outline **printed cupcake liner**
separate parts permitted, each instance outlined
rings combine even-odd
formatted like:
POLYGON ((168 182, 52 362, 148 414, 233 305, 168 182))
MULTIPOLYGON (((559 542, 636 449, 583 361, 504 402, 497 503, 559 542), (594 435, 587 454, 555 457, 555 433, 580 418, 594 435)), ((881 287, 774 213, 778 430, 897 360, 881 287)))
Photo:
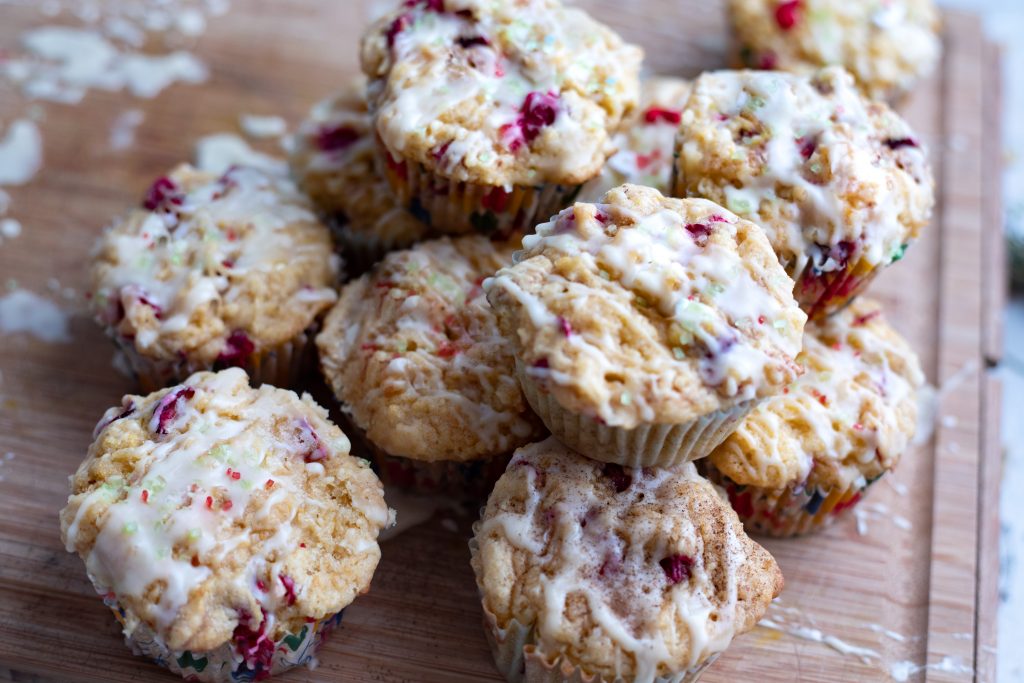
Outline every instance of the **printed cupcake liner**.
MULTIPOLYGON (((507 624, 501 625, 497 616, 490 611, 483 600, 483 592, 479 577, 476 577, 483 613, 484 630, 498 671, 510 683, 617 683, 618 679, 614 681, 606 679, 597 674, 588 673, 582 665, 574 665, 563 656, 556 656, 551 662, 538 650, 534 625, 524 624, 513 618, 507 624)), ((715 653, 693 668, 667 676, 654 678, 652 683, 695 683, 709 666, 715 662, 721 653, 715 653)), ((474 559, 480 549, 475 537, 481 523, 477 522, 473 527, 474 537, 469 544, 471 555, 474 559)))
MULTIPOLYGON (((139 623, 130 635, 125 634, 125 642, 135 655, 145 657, 190 681, 200 681, 204 683, 246 683, 265 680, 294 667, 308 664, 334 628, 341 622, 344 610, 331 616, 306 623, 298 633, 288 633, 272 643, 272 649, 265 640, 247 644, 240 643, 237 636, 216 649, 202 652, 170 650, 147 625, 139 623), (242 651, 248 649, 248 656, 242 651)), ((121 624, 125 626, 124 611, 114 598, 107 597, 104 601, 121 624)))
POLYGON ((768 489, 737 484, 712 465, 706 461, 700 465, 704 476, 725 490, 730 503, 749 533, 784 538, 816 532, 830 525, 837 517, 857 504, 862 498, 867 489, 877 478, 861 486, 853 485, 845 489, 835 488, 826 490, 789 487, 782 489, 768 489))
POLYGON ((346 416, 345 432, 353 442, 356 453, 370 460, 381 481, 386 485, 419 494, 440 495, 450 499, 464 501, 484 501, 493 489, 494 485, 504 472, 512 456, 512 452, 491 457, 467 461, 424 461, 389 454, 368 439, 364 430, 360 429, 346 416))
POLYGON ((606 425, 593 418, 574 413, 561 406, 550 392, 546 392, 526 371, 517 359, 516 369, 524 394, 531 407, 554 436, 567 446, 591 459, 633 468, 654 467, 668 467, 705 457, 729 436, 759 401, 752 399, 681 424, 657 424, 643 425, 630 429, 606 425))
POLYGON ((414 216, 439 233, 458 234, 477 232, 502 240, 517 232, 532 232, 537 224, 545 221, 573 202, 583 184, 563 185, 550 183, 536 186, 513 186, 509 188, 449 180, 430 172, 424 165, 404 160, 396 160, 378 139, 378 158, 384 174, 400 201, 414 216))
POLYGON ((288 341, 273 348, 263 349, 248 356, 243 362, 226 364, 217 363, 209 364, 192 361, 186 358, 172 360, 151 358, 140 353, 131 341, 123 338, 113 328, 108 328, 107 333, 113 340, 127 365, 136 376, 144 394, 180 383, 196 372, 213 370, 236 365, 246 371, 254 385, 264 383, 283 388, 292 388, 312 368, 315 357, 315 348, 310 342, 315 336, 316 327, 311 327, 288 341))
POLYGON ((819 320, 838 312, 866 289, 881 270, 881 266, 868 263, 865 259, 861 259, 843 269, 829 272, 816 272, 810 265, 794 276, 796 283, 794 295, 801 308, 807 313, 810 320, 819 320))

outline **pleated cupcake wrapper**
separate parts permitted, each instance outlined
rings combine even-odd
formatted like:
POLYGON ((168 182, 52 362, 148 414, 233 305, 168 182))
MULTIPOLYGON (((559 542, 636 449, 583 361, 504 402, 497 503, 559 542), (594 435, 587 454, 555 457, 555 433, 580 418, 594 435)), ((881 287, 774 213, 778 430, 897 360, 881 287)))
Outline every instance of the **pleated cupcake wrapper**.
POLYGON ((383 484, 411 492, 428 495, 442 495, 447 498, 462 501, 481 501, 485 500, 504 471, 512 456, 512 452, 469 461, 424 461, 389 454, 370 440, 363 429, 359 428, 349 416, 344 415, 344 431, 353 441, 357 454, 370 460, 383 484))
MULTIPOLYGON (((376 230, 355 230, 346 225, 338 225, 335 221, 327 220, 336 249, 344 259, 346 277, 351 279, 364 273, 391 251, 408 248, 415 244, 416 240, 403 240, 382 237, 376 230)), ((381 220, 386 220, 386 216, 381 220)))
MULTIPOLYGON (((313 346, 310 342, 315 335, 315 328, 310 328, 284 343, 277 346, 256 351, 238 366, 246 371, 254 385, 264 383, 283 388, 292 388, 311 367, 314 357, 313 346)), ((137 378, 143 392, 147 393, 182 382, 196 372, 220 369, 218 365, 192 361, 185 358, 174 360, 151 358, 140 353, 131 341, 123 338, 112 328, 108 328, 108 332, 137 378)))
POLYGON ((705 457, 734 431, 742 420, 759 401, 753 400, 713 412, 685 423, 641 425, 630 429, 606 425, 593 418, 574 413, 562 407, 551 393, 545 391, 524 369, 518 359, 516 369, 524 394, 532 408, 555 437, 567 446, 591 459, 633 468, 654 467, 668 467, 705 457))
POLYGON ((573 202, 583 184, 565 185, 551 183, 534 186, 513 186, 508 191, 501 187, 449 180, 431 172, 424 165, 406 160, 396 160, 378 139, 378 163, 400 201, 414 215, 439 233, 460 234, 475 232, 502 238, 507 237, 518 231, 530 232, 540 223, 544 222, 573 202))
POLYGON ((748 532, 781 538, 797 536, 818 531, 828 526, 843 512, 850 509, 860 501, 866 487, 855 485, 845 488, 798 490, 788 487, 780 490, 738 485, 709 463, 705 462, 702 466, 704 475, 711 481, 725 489, 731 503, 748 532))
POLYGON ((812 268, 808 266, 793 276, 796 283, 794 294, 800 306, 812 320, 820 320, 841 310, 866 289, 882 269, 881 265, 871 264, 863 258, 840 270, 815 274, 812 268))
MULTIPOLYGON (((499 624, 499 619, 487 607, 483 599, 483 591, 479 577, 476 577, 484 618, 484 630, 493 655, 495 666, 504 678, 511 683, 620 683, 624 680, 620 677, 613 679, 602 678, 599 674, 587 672, 583 666, 571 663, 563 656, 556 656, 551 662, 538 651, 534 627, 512 619, 504 625, 499 624)), ((668 676, 656 677, 652 683, 695 683, 703 673, 718 657, 720 653, 715 653, 691 669, 668 676)), ((478 521, 473 527, 474 537, 469 544, 471 557, 475 557, 480 549, 475 537, 480 525, 478 521)))
MULTIPOLYGON (((188 680, 206 683, 235 683, 261 680, 269 675, 276 675, 295 667, 308 664, 335 626, 342 621, 343 610, 329 617, 305 624, 299 632, 287 634, 274 642, 274 649, 270 669, 258 671, 250 668, 232 640, 212 650, 200 652, 187 650, 181 651, 170 650, 145 623, 138 624, 131 635, 125 635, 125 642, 135 655, 146 657, 188 680)), ((104 599, 123 627, 125 623, 123 610, 115 599, 104 599)))

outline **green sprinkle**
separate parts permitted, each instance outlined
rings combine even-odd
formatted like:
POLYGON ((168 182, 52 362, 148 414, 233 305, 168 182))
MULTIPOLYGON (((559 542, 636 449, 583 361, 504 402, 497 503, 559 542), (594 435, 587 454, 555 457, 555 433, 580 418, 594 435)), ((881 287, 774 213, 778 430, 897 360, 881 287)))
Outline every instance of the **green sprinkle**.
POLYGON ((606 280, 610 280, 610 274, 606 271, 602 269, 598 271, 600 276, 601 277, 606 280))
POLYGON ((211 457, 223 463, 231 456, 230 448, 222 444, 215 447, 209 451, 211 457))
POLYGON ((396 346, 397 353, 401 354, 405 354, 408 349, 408 344, 406 339, 400 339, 396 346))
POLYGON ((635 301, 638 306, 643 307, 647 307, 649 304, 647 300, 643 296, 635 295, 635 301))
POLYGON ((240 483, 241 488, 244 490, 250 490, 254 487, 252 481, 247 479, 243 479, 240 483))
POLYGON ((187 534, 187 538, 191 541, 195 541, 199 539, 202 535, 202 530, 199 528, 191 528, 187 534))
POLYGON ((783 331, 789 328, 788 322, 784 319, 779 319, 773 322, 773 326, 776 330, 783 331))
POLYGON ((138 526, 136 522, 132 521, 125 524, 122 530, 124 534, 129 535, 136 533, 138 529, 138 526))
POLYGON ((685 355, 682 349, 678 347, 673 347, 672 349, 673 355, 676 360, 685 360, 685 355))
POLYGON ((631 404, 631 395, 627 392, 623 392, 620 397, 620 401, 622 405, 627 406, 631 404))
POLYGON ((724 292, 725 292, 725 286, 719 283, 712 283, 705 289, 705 293, 709 296, 714 297, 724 292))
POLYGON ((892 262, 894 263, 900 260, 904 257, 908 244, 902 244, 897 249, 892 256, 892 262))

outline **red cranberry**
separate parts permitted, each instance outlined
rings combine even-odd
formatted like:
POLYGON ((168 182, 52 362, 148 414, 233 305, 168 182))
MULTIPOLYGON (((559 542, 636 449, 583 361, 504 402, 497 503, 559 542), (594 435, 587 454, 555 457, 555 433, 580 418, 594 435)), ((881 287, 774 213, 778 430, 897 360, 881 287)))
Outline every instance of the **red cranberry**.
POLYGON ((778 59, 775 53, 771 51, 766 51, 759 56, 758 63, 758 67, 763 70, 773 70, 777 67, 778 59))
POLYGON ((693 239, 697 246, 702 248, 706 246, 709 240, 709 236, 714 230, 713 226, 709 223, 691 223, 686 225, 685 229, 693 239))
POLYGON ((908 137, 902 138, 889 138, 884 141, 885 145, 894 150, 904 147, 911 147, 915 148, 918 147, 918 143, 912 138, 908 137))
POLYGON ((345 150, 353 144, 360 138, 360 134, 356 130, 349 126, 342 125, 333 127, 327 126, 323 126, 318 130, 316 138, 316 144, 318 149, 324 152, 339 152, 345 150))
POLYGON ((801 137, 796 141, 803 159, 809 159, 813 154, 817 147, 817 141, 812 138, 801 137))
POLYGON ((322 460, 327 458, 329 454, 313 427, 305 417, 296 422, 297 430, 296 437, 302 451, 304 461, 308 463, 322 460))
POLYGON ((294 604, 296 600, 295 586, 293 580, 290 576, 283 574, 279 574, 279 578, 285 590, 285 595, 286 605, 290 606, 294 604))
POLYGON ((621 493, 628 489, 632 483, 632 475, 626 472, 624 468, 618 464, 608 463, 603 466, 602 470, 602 474, 610 480, 616 493, 621 493))
POLYGON ((787 31, 791 29, 798 23, 800 16, 801 4, 801 0, 786 0, 778 5, 775 12, 776 22, 782 30, 787 31))
POLYGON ((652 124, 662 121, 669 124, 677 125, 681 123, 681 112, 679 111, 656 107, 652 107, 647 110, 644 115, 645 123, 652 124))
POLYGON ((558 321, 560 328, 565 337, 569 337, 572 335, 573 331, 572 327, 570 323, 565 317, 559 316, 558 321))
POLYGON ((169 212, 174 211, 174 207, 180 206, 184 200, 184 196, 177 184, 168 177, 164 176, 157 179, 146 192, 143 202, 144 208, 150 211, 156 211, 169 212))
POLYGON ((532 142, 540 133, 543 128, 553 124, 558 114, 558 94, 551 92, 547 93, 531 92, 527 96, 520 113, 521 127, 523 131, 523 135, 527 143, 532 142))
POLYGON ((550 367, 548 358, 544 357, 545 358, 541 358, 533 363, 532 367, 537 368, 546 369, 550 367))
POLYGON ((220 367, 238 367, 243 365, 253 353, 255 349, 255 345, 245 332, 238 330, 234 330, 226 339, 224 348, 216 360, 216 364, 220 367))
POLYGON ((881 311, 876 310, 857 317, 854 320, 852 324, 856 327, 858 326, 862 326, 881 315, 881 311))
POLYGON ((478 36, 461 36, 456 39, 457 45, 465 50, 475 46, 490 46, 490 42, 486 37, 477 35, 478 36))
POLYGON ((157 418, 157 425, 155 431, 158 434, 168 434, 167 425, 178 416, 178 410, 179 402, 187 401, 194 397, 196 391, 191 387, 183 387, 176 392, 166 395, 157 406, 155 410, 157 418))
POLYGON ((691 574, 691 569, 694 563, 693 559, 685 555, 679 554, 675 554, 662 559, 659 563, 665 574, 671 586, 684 581, 688 581, 691 574))
POLYGON ((266 621, 261 611, 259 624, 254 631, 249 624, 252 618, 246 610, 239 610, 239 622, 234 631, 232 638, 235 648, 246 664, 255 674, 255 680, 263 680, 269 677, 275 649, 273 641, 265 634, 266 621))

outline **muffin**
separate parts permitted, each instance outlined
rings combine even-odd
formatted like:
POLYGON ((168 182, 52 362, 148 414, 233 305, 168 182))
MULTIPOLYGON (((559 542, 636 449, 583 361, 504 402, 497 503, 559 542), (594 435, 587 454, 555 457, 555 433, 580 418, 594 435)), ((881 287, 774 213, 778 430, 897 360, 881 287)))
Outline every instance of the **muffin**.
POLYGON ((523 239, 524 251, 483 285, 503 333, 514 345, 517 373, 530 404, 555 436, 587 457, 633 467, 666 466, 708 455, 756 403, 779 391, 800 373, 795 360, 806 318, 792 298, 792 281, 784 274, 761 228, 704 199, 668 199, 653 189, 626 184, 607 193, 600 204, 577 203, 523 239))
POLYGON ((729 0, 728 11, 733 33, 735 61, 740 65, 754 69, 776 69, 810 75, 820 68, 831 65, 842 66, 850 72, 863 92, 872 99, 894 102, 910 92, 919 81, 935 69, 941 53, 939 14, 933 0, 878 0, 855 2, 840 0, 729 0))
POLYGON ((491 495, 471 543, 472 563, 481 596, 487 633, 498 669, 509 681, 610 683, 626 681, 693 683, 735 637, 753 628, 782 589, 783 579, 776 562, 767 551, 746 536, 737 517, 711 484, 699 476, 691 462, 668 468, 630 469, 586 459, 551 439, 519 449, 491 495))
POLYGON ((189 680, 218 681, 259 680, 310 660, 329 629, 358 594, 366 592, 380 556, 377 534, 390 520, 381 485, 366 462, 349 456, 349 441, 309 396, 271 387, 250 388, 244 370, 233 368, 216 373, 198 372, 180 385, 145 396, 125 396, 121 406, 109 409, 97 425, 87 457, 71 480, 71 495, 60 515, 62 538, 68 550, 82 556, 92 583, 123 626, 126 641, 136 654, 147 656, 189 680))
POLYGON ((410 0, 372 25, 362 40, 362 67, 369 80, 369 101, 386 176, 403 203, 437 230, 453 233, 476 231, 504 236, 515 230, 526 230, 570 203, 582 184, 599 173, 610 151, 610 136, 637 104, 641 52, 581 10, 563 7, 559 0, 519 0, 510 4, 481 0, 410 0))
POLYGON ((771 72, 729 71, 706 73, 697 80, 683 115, 677 146, 674 192, 677 196, 706 197, 761 225, 787 272, 796 282, 795 298, 812 319, 838 311, 864 289, 883 267, 902 258, 906 249, 929 220, 933 203, 933 179, 922 144, 906 122, 884 104, 865 100, 857 93, 851 77, 839 67, 820 69, 811 77, 771 72))
POLYGON ((361 436, 367 456, 373 458, 386 483, 422 492, 443 493, 455 498, 484 499, 515 449, 542 436, 542 427, 528 406, 514 374, 512 344, 500 335, 495 318, 481 290, 481 281, 512 259, 513 243, 497 244, 480 235, 424 241, 412 249, 390 253, 370 272, 346 285, 317 338, 323 373, 352 424, 351 432, 361 436))
POLYGON ((98 320, 125 355, 145 391, 183 380, 195 371, 237 366, 245 368, 254 381, 290 386, 308 365, 311 336, 319 315, 335 302, 340 263, 331 251, 330 234, 316 219, 308 202, 287 179, 254 168, 234 167, 219 177, 183 165, 153 183, 141 206, 105 232, 96 248, 91 265, 91 306, 98 320))
POLYGON ((316 105, 292 138, 290 161, 292 174, 301 189, 309 196, 331 231, 344 257, 348 274, 361 274, 389 251, 408 247, 430 235, 427 226, 404 209, 375 165, 375 145, 371 119, 367 111, 364 80, 359 79, 332 97, 316 105))
POLYGON ((841 512, 856 505, 871 484, 895 467, 914 435, 917 416, 917 391, 924 380, 917 358, 905 340, 884 321, 879 304, 860 299, 845 310, 819 324, 808 325, 803 351, 799 359, 807 371, 785 392, 760 405, 701 465, 710 479, 725 488, 735 509, 750 531, 777 536, 790 536, 816 530, 833 520, 841 512))
POLYGON ((609 190, 625 183, 650 186, 665 194, 670 193, 675 138, 681 119, 682 110, 688 99, 693 83, 683 79, 664 77, 653 77, 641 82, 641 107, 623 126, 620 132, 614 136, 612 143, 617 151, 608 160, 601 173, 583 186, 578 199, 585 202, 596 202, 609 190))

